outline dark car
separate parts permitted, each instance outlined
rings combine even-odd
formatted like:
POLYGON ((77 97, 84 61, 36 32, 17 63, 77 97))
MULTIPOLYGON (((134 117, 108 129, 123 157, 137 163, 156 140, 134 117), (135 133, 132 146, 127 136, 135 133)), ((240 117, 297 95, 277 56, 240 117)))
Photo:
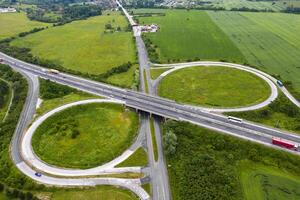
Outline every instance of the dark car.
POLYGON ((42 174, 38 172, 37 173, 36 171, 35 176, 40 177, 42 176, 42 174))

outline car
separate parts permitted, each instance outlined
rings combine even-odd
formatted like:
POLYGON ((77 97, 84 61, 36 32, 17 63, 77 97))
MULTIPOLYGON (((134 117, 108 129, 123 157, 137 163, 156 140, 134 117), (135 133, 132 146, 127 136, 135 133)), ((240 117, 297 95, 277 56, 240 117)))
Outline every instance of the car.
POLYGON ((42 176, 42 174, 38 172, 35 172, 35 176, 40 177, 42 176))

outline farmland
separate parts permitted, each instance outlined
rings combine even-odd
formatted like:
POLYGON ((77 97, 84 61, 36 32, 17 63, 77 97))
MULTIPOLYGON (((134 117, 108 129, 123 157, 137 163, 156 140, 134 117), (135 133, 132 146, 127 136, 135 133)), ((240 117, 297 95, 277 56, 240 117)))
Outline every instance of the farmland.
POLYGON ((300 42, 300 34, 299 36, 300 28, 299 23, 300 17, 299 15, 276 13, 250 13, 228 12, 207 12, 213 20, 231 39, 244 55, 248 62, 271 74, 280 75, 283 80, 290 81, 293 83, 298 92, 300 91, 300 42))
POLYGON ((54 165, 72 168, 87 168, 94 167, 109 161, 122 153, 131 143, 137 132, 138 126, 138 119, 136 114, 130 111, 126 111, 122 106, 114 104, 102 103, 104 104, 97 104, 81 105, 67 109, 50 117, 37 129, 32 141, 34 151, 44 161, 54 165))
POLYGON ((163 97, 173 99, 179 102, 209 106, 220 107, 233 107, 250 105, 264 101, 269 96, 270 92, 269 86, 261 79, 252 74, 235 69, 220 67, 195 67, 178 70, 172 73, 163 78, 158 89, 158 94, 163 97))
MULTIPOLYGON (((155 23, 159 25, 160 29, 157 33, 145 34, 146 38, 149 38, 156 47, 157 45, 158 61, 161 62, 178 62, 180 61, 205 59, 206 60, 219 60, 223 59, 228 61, 243 62, 245 59, 241 53, 224 33, 215 25, 206 12, 193 10, 189 11, 183 10, 168 10, 165 16, 142 17, 138 18, 141 24, 148 24, 155 23)), ((156 11, 160 13, 160 10, 156 11)))
POLYGON ((0 40, 1 40, 5 38, 15 36, 19 34, 21 32, 29 31, 34 28, 39 27, 45 27, 50 25, 50 24, 33 21, 31 21, 27 18, 25 13, 21 12, 22 13, 0 13, 0 40))
POLYGON ((43 59, 51 60, 61 65, 65 68, 85 73, 96 74, 104 73, 110 69, 128 62, 135 62, 135 48, 131 32, 126 32, 127 26, 128 25, 126 19, 118 12, 107 12, 100 16, 92 17, 86 20, 80 20, 61 26, 54 27, 47 30, 32 34, 24 38, 20 38, 12 42, 12 45, 15 45, 19 47, 27 47, 31 49, 31 53, 43 59), (120 27, 122 31, 105 32, 105 25, 109 23, 116 29, 120 27))

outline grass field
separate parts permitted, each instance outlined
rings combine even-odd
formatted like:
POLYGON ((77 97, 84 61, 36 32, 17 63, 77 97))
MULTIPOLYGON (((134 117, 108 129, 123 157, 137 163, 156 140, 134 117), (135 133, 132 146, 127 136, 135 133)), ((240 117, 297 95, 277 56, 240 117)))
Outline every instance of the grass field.
POLYGON ((140 166, 146 166, 148 162, 148 160, 147 155, 145 151, 142 147, 140 147, 127 159, 118 165, 116 166, 119 167, 123 167, 140 166))
POLYGON ((124 16, 123 16, 118 12, 103 12, 105 13, 101 16, 92 17, 86 20, 75 21, 66 25, 50 28, 47 30, 30 35, 24 38, 20 38, 12 42, 12 44, 21 47, 29 47, 34 55, 38 56, 41 58, 55 61, 60 64, 65 68, 92 74, 101 74, 112 68, 128 62, 128 61, 135 62, 135 46, 133 41, 131 32, 122 31, 110 33, 104 33, 105 29, 105 24, 111 23, 114 28, 120 27, 123 31, 128 24, 124 16))
POLYGON ((117 188, 115 188, 111 186, 100 186, 98 187, 89 189, 81 190, 69 189, 71 190, 60 191, 54 192, 51 196, 51 200, 64 200, 68 199, 77 200, 138 200, 138 199, 134 194, 129 191, 123 189, 117 188))
POLYGON ((81 105, 67 109, 50 117, 37 129, 32 141, 33 148, 36 154, 44 161, 51 164, 63 167, 76 168, 88 168, 97 166, 109 161, 116 157, 129 147, 137 132, 138 126, 138 116, 133 112, 127 111, 120 105, 104 103, 102 104, 95 104, 81 105))
MULTIPOLYGON (((170 61, 174 62, 192 59, 218 60, 225 59, 230 61, 243 62, 245 59, 239 50, 223 32, 214 23, 206 12, 193 10, 189 11, 183 10, 168 10, 165 16, 143 17, 139 18, 140 23, 148 24, 155 23, 160 26, 160 30, 156 33, 144 34, 158 47, 159 61, 164 62, 170 61)), ((160 13, 160 10, 156 11, 160 13)))
POLYGON ((48 24, 35 21, 30 21, 27 17, 25 13, 21 12, 22 13, 0 13, 0 40, 4 39, 5 38, 15 36, 21 32, 29 31, 30 30, 36 27, 45 27, 50 25, 48 24))
POLYGON ((299 189, 300 181, 300 177, 294 176, 274 168, 261 165, 254 164, 250 162, 243 162, 239 165, 240 171, 240 178, 242 185, 245 197, 246 200, 274 199, 279 200, 295 200, 300 199, 300 187, 299 189))
POLYGON ((163 78, 159 85, 158 92, 160 96, 176 100, 175 101, 193 104, 198 104, 207 106, 222 107, 233 107, 244 106, 259 103, 266 99, 270 93, 270 88, 264 81, 253 74, 236 69, 220 67, 195 67, 178 70, 172 73, 163 78))
POLYGON ((261 69, 271 74, 276 74, 281 76, 283 80, 291 81, 299 93, 300 90, 300 34, 299 36, 300 28, 299 23, 300 17, 299 15, 276 13, 268 13, 224 12, 207 12, 213 20, 231 39, 244 55, 250 64, 257 66, 261 69))

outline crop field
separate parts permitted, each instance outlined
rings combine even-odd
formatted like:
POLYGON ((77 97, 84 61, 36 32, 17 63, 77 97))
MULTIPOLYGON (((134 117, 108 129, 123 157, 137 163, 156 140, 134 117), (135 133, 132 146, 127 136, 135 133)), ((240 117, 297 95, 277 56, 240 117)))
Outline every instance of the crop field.
MULTIPOLYGON (((220 60, 222 59, 230 61, 241 62, 245 61, 243 56, 239 50, 226 35, 221 29, 216 26, 207 13, 203 11, 197 11, 193 10, 189 11, 183 10, 168 10, 165 16, 143 17, 138 18, 141 24, 149 24, 154 23, 160 25, 160 30, 156 33, 144 34, 148 38, 157 46, 160 62, 174 62, 198 59, 213 60, 220 60)), ((161 10, 157 10, 158 13, 161 10)))
POLYGON ((284 173, 276 169, 270 167, 266 167, 262 165, 256 165, 248 162, 242 164, 240 168, 241 173, 240 178, 242 183, 245 199, 250 200, 268 199, 285 200, 289 199, 294 200, 300 199, 300 187, 299 189, 300 182, 298 177, 284 173))
POLYGON ((194 68, 189 68, 178 70, 164 77, 160 83, 158 90, 158 94, 163 97, 173 99, 179 102, 209 106, 220 107, 233 107, 244 106, 258 103, 264 101, 269 96, 270 92, 269 86, 264 81, 253 74, 236 69, 220 67, 192 67, 194 68))
POLYGON ((29 31, 34 28, 39 27, 45 27, 50 25, 50 24, 34 21, 30 21, 27 17, 25 13, 21 12, 22 13, 0 13, 0 40, 10 37, 18 35, 21 32, 29 31))
POLYGON ((297 91, 300 92, 300 36, 299 15, 276 13, 262 13, 218 12, 207 12, 213 20, 231 39, 244 55, 248 62, 271 74, 276 74, 281 76, 283 80, 290 81, 293 83, 297 91))
POLYGON ((34 151, 45 162, 62 167, 77 168, 88 168, 97 166, 109 161, 116 157, 129 147, 137 132, 138 126, 138 116, 133 112, 127 111, 120 105, 105 103, 95 104, 81 105, 67 109, 50 117, 37 129, 32 141, 34 151))
POLYGON ((101 16, 92 17, 86 20, 75 21, 71 23, 61 26, 50 28, 47 30, 32 34, 24 38, 20 38, 12 42, 12 44, 21 47, 29 47, 32 51, 33 54, 41 58, 54 61, 66 68, 81 72, 93 74, 101 74, 112 68, 128 62, 135 62, 135 46, 132 37, 132 33, 124 31, 128 24, 124 16, 123 16, 118 12, 106 12, 101 16), (105 34, 105 24, 110 23, 116 30, 119 26, 122 31, 106 32, 105 34))
POLYGON ((64 200, 68 199, 77 200, 87 200, 85 199, 92 200, 138 200, 138 199, 134 194, 129 191, 123 189, 117 188, 110 186, 99 186, 99 187, 82 190, 76 190, 72 189, 63 191, 64 190, 55 192, 51 195, 51 199, 54 200, 64 200))
POLYGON ((246 8, 251 9, 262 10, 266 9, 268 10, 279 11, 285 8, 286 6, 283 1, 258 1, 240 0, 211 0, 211 5, 213 5, 215 7, 222 7, 228 10, 232 9, 233 8, 246 8))

